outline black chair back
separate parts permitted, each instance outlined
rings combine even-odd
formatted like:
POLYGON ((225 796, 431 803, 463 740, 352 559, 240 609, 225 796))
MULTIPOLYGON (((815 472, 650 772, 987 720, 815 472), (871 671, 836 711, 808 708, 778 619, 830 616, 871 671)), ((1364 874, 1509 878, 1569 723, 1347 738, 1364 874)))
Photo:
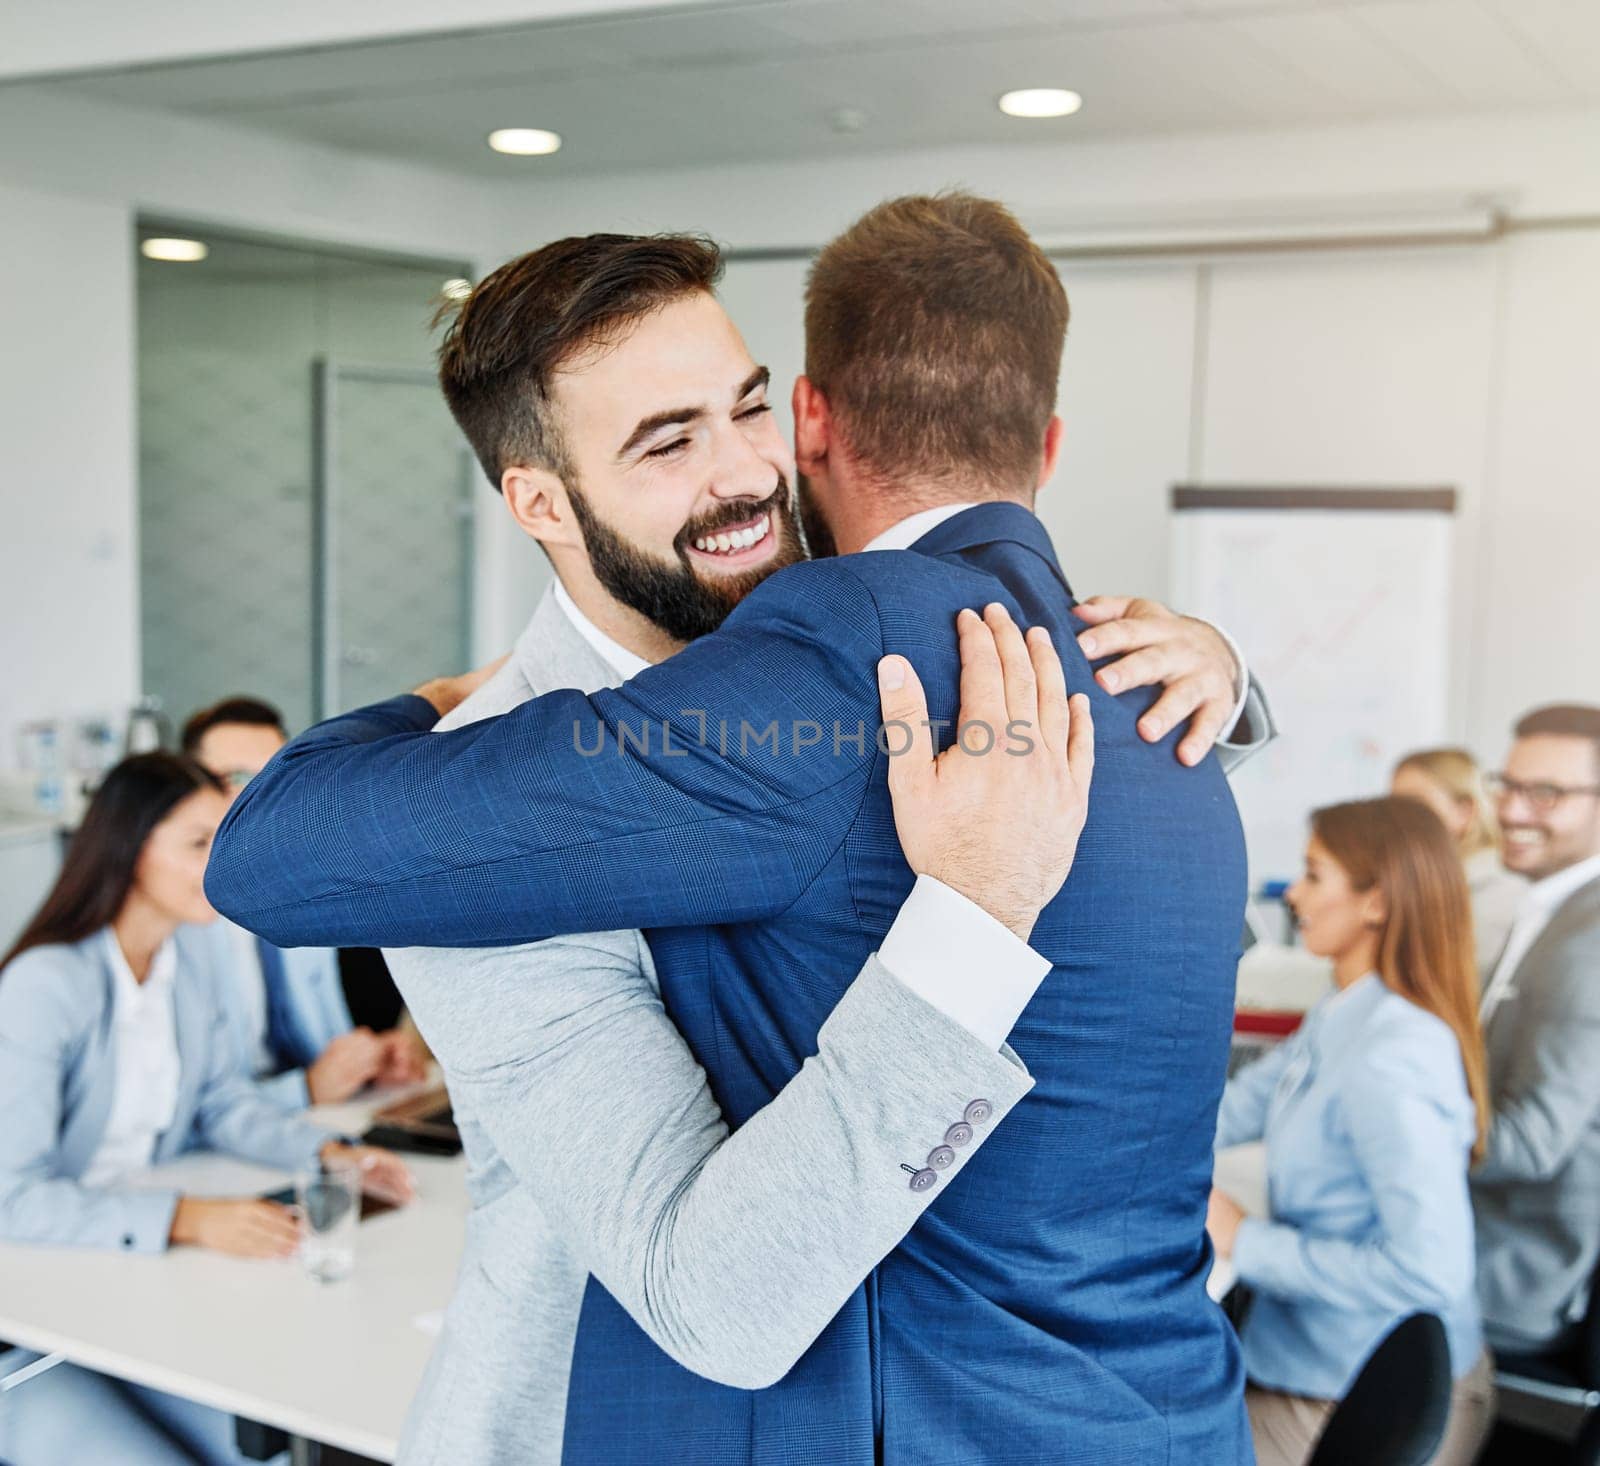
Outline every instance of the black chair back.
POLYGON ((1449 1413, 1452 1378, 1447 1336, 1440 1320, 1432 1314, 1414 1314, 1401 1321, 1377 1347, 1334 1412, 1307 1466, 1426 1466, 1443 1438, 1449 1413))
POLYGON ((1591 1279, 1588 1303, 1585 1315, 1581 1323, 1574 1353, 1573 1366, 1582 1387, 1587 1390, 1600 1390, 1600 1263, 1591 1279))

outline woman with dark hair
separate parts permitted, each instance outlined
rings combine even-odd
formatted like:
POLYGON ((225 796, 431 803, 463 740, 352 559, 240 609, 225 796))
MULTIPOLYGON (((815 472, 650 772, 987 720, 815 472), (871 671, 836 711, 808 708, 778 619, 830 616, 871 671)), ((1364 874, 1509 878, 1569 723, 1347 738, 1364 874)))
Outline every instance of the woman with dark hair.
MULTIPOLYGON (((258 1199, 214 1200, 125 1183, 132 1174, 193 1148, 211 1148, 286 1170, 335 1161, 360 1165, 374 1190, 403 1201, 412 1187, 404 1166, 390 1154, 348 1145, 263 1101, 234 1062, 215 995, 222 990, 204 966, 213 950, 194 928, 215 917, 203 891, 209 845, 228 803, 215 779, 188 759, 152 752, 127 759, 110 772, 87 811, 53 888, 0 967, 0 1241, 147 1253, 186 1244, 250 1258, 284 1257, 297 1246, 297 1223, 290 1210, 258 1199)), ((12 1390, 0 1412, 0 1457, 22 1466, 70 1461, 155 1463, 239 1461, 230 1416, 65 1364, 12 1390)), ((38 1356, 15 1350, 0 1359, 0 1373, 12 1374, 38 1356)))
POLYGON ((1288 895, 1307 950, 1332 960, 1337 990, 1314 1008, 1296 1033, 1228 1083, 1219 1114, 1217 1147, 1265 1139, 1271 1216, 1253 1219, 1222 1191, 1213 1192, 1207 1231, 1254 1297, 1242 1331, 1252 1432, 1260 1466, 1296 1466, 1308 1458, 1327 1419, 1374 1347, 1401 1319, 1417 1311, 1437 1314, 1446 1326, 1456 1383, 1447 1434, 1434 1461, 1459 1466, 1472 1462, 1492 1422, 1493 1387, 1475 1296, 1473 1219, 1467 1184, 1468 1167, 1481 1156, 1488 1122, 1486 1077, 1467 887, 1457 853, 1441 821, 1416 800, 1392 798, 1329 807, 1314 814, 1304 874, 1288 895))

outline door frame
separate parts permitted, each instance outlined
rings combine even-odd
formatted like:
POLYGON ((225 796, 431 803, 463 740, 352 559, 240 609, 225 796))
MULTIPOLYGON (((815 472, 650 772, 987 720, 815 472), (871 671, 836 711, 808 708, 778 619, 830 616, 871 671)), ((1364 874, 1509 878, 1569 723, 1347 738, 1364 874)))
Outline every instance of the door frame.
MULTIPOLYGON (((314 720, 321 721, 345 710, 341 701, 341 648, 338 597, 339 508, 337 391, 341 380, 437 386, 437 376, 427 368, 350 363, 322 354, 311 362, 312 412, 312 704, 314 720)), ((462 628, 462 667, 470 660, 473 630, 473 584, 475 573, 475 497, 472 491, 470 454, 463 442, 458 450, 457 517, 461 539, 460 611, 462 628)))

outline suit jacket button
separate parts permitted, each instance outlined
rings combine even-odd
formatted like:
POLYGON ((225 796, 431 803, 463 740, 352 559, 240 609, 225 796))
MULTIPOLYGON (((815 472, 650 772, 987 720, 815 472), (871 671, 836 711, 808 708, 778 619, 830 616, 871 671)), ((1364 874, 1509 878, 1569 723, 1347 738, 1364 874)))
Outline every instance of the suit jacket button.
POLYGON ((924 1167, 913 1174, 910 1181, 910 1189, 919 1193, 928 1191, 936 1185, 938 1177, 935 1171, 924 1167))
POLYGON ((964 1113, 964 1119, 973 1126, 980 1125, 988 1121, 992 1114, 992 1105, 987 1099, 977 1099, 968 1104, 964 1113))
POLYGON ((970 1143, 974 1133, 971 1125, 962 1120, 951 1125, 944 1135, 944 1140, 947 1145, 958 1147, 963 1147, 970 1143))
POLYGON ((937 1170, 943 1170, 948 1168, 953 1164, 955 1157, 955 1151, 948 1145, 941 1145, 931 1150, 927 1158, 927 1165, 937 1170))

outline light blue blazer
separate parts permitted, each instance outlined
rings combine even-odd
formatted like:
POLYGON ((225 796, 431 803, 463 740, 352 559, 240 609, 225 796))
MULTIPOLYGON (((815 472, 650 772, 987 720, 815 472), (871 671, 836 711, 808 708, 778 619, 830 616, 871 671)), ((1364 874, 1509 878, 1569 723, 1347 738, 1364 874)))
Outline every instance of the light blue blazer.
POLYGON ((1265 1139, 1271 1219, 1248 1219, 1240 1225, 1233 1258, 1239 1276, 1257 1295, 1242 1332, 1247 1373, 1257 1385, 1318 1398, 1341 1399, 1370 1351, 1403 1316, 1420 1310, 1437 1314, 1446 1325, 1455 1375, 1467 1373, 1483 1348, 1474 1284, 1474 1233, 1467 1175, 1476 1122, 1455 1037, 1447 1025, 1369 975, 1314 1007, 1299 1031, 1228 1083, 1219 1114, 1217 1147, 1265 1139))
MULTIPOLYGON (((34 947, 0 973, 0 1240, 154 1253, 166 1248, 179 1193, 174 1190, 83 1186, 78 1179, 89 1166, 106 1132, 115 1086, 114 986, 101 932, 74 944, 34 947)), ((181 928, 176 937, 178 964, 173 989, 181 1077, 173 1125, 158 1138, 154 1159, 157 1165, 191 1149, 209 1148, 285 1170, 310 1164, 329 1135, 265 1100, 237 1066, 216 974, 208 965, 216 950, 202 928, 181 928)))
POLYGON ((261 1076, 254 1071, 259 1036, 244 985, 263 980, 256 970, 240 968, 236 928, 222 917, 208 927, 195 929, 214 950, 207 964, 219 983, 219 1003, 225 1015, 237 1065, 253 1079, 262 1095, 284 1110, 302 1110, 311 1103, 306 1070, 330 1044, 354 1025, 342 988, 337 949, 316 947, 275 949, 282 975, 282 986, 268 997, 268 1041, 278 1071, 261 1076))

